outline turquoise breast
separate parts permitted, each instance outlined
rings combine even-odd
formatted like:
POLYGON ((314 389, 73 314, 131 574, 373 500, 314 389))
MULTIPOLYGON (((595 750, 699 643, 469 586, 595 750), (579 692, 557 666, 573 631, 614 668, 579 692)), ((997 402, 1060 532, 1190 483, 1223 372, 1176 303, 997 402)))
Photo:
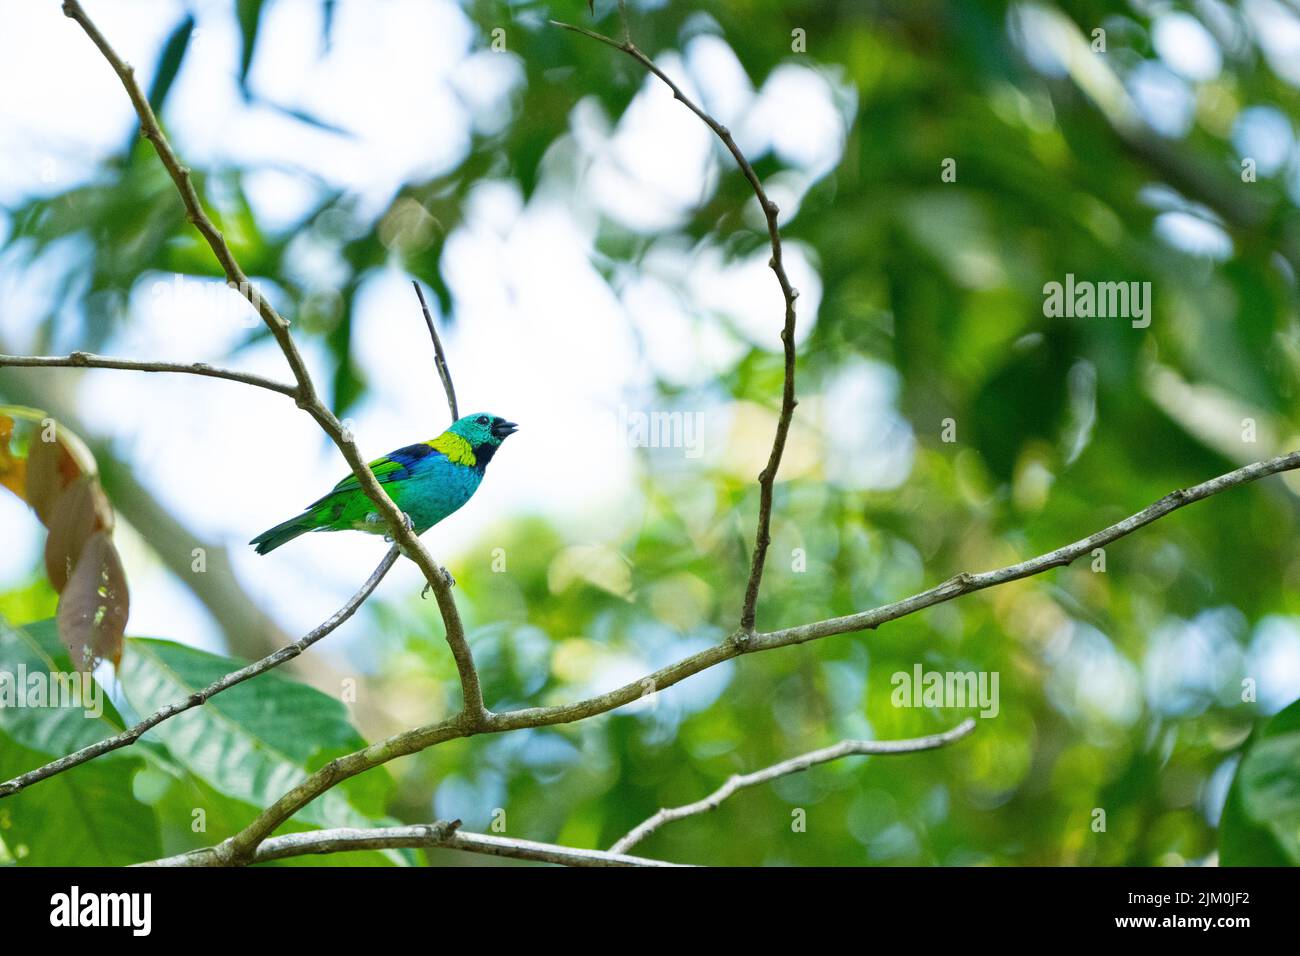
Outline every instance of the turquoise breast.
POLYGON ((453 463, 441 455, 435 454, 426 457, 410 466, 412 474, 404 480, 388 486, 388 491, 397 506, 411 517, 415 532, 421 534, 463 506, 474 494, 482 480, 482 473, 475 468, 453 463))

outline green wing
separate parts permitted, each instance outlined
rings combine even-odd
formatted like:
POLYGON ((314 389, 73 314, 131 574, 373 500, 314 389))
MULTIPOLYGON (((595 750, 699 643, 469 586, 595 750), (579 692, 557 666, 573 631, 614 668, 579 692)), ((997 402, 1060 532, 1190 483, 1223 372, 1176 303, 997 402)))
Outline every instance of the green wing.
MULTIPOLYGON (((368 464, 380 484, 386 484, 409 477, 414 463, 430 455, 442 455, 427 443, 417 443, 396 450, 368 464)), ((349 474, 338 482, 331 491, 312 505, 313 507, 342 492, 360 491, 360 483, 354 474, 349 474)))

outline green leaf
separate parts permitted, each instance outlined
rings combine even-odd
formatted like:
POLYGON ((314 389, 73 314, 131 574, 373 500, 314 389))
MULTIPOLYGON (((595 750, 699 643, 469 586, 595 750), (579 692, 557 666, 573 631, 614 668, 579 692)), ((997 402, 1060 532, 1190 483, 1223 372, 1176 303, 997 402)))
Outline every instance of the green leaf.
MULTIPOLYGON (((40 782, 0 802, 0 838, 20 864, 43 866, 120 866, 150 860, 162 855, 156 813, 133 796, 132 778, 144 765, 144 758, 117 751, 40 782)), ((28 749, 0 729, 0 776, 7 779, 61 755, 28 749)))
MULTIPOLYGON (((174 855, 213 845, 233 835, 252 821, 261 810, 257 807, 219 792, 194 775, 178 768, 167 772, 151 768, 137 780, 137 793, 143 790, 138 781, 150 775, 150 795, 144 799, 155 807, 160 821, 165 855, 174 855)), ((310 865, 315 866, 370 866, 413 865, 419 862, 413 850, 388 850, 315 855, 292 858, 265 865, 274 866, 310 865)), ((288 833, 314 830, 320 828, 290 820, 279 832, 288 833)))
POLYGON ((1220 825, 1220 862, 1228 866, 1261 865, 1300 865, 1300 701, 1298 699, 1270 720, 1253 743, 1246 750, 1231 786, 1220 825))
POLYGON ((148 93, 148 101, 155 114, 160 114, 164 103, 178 73, 186 53, 195 25, 194 15, 186 15, 169 36, 160 56, 156 71, 148 93))
MULTIPOLYGON (((48 866, 69 865, 122 865, 154 858, 162 854, 158 821, 154 810, 135 798, 132 779, 145 765, 148 750, 116 751, 45 780, 0 801, 0 837, 19 864, 48 866)), ((26 702, 0 695, 0 779, 10 779, 123 729, 121 718, 99 690, 87 691, 86 702, 103 701, 102 716, 94 716, 81 706, 15 706, 26 702)), ((50 620, 22 630, 0 622, 0 680, 30 679, 31 675, 71 674, 71 668, 50 620)))
MULTIPOLYGON (((173 758, 218 791, 263 809, 329 760, 367 744, 349 723, 346 709, 340 701, 272 672, 223 692, 203 705, 160 724, 150 734, 165 743, 173 758)), ((128 701, 144 715, 206 686, 242 664, 236 661, 163 640, 129 638, 120 677, 128 701)), ((352 778, 306 806, 298 819, 321 826, 362 825, 382 816, 392 792, 392 778, 382 769, 352 778)))
POLYGON ((265 0, 237 0, 236 10, 241 36, 241 51, 239 75, 239 83, 241 88, 247 96, 247 78, 255 52, 261 17, 265 0))
MULTIPOLYGON (((75 706, 52 707, 6 706, 5 684, 0 680, 0 729, 16 741, 33 750, 51 754, 50 759, 65 755, 125 729, 123 719, 94 679, 77 674, 75 680, 81 685, 87 707, 75 706), (103 708, 99 716, 88 716, 88 711, 97 711, 103 708)), ((20 681, 23 675, 55 673, 72 681, 74 672, 66 650, 61 644, 54 621, 43 621, 17 628, 0 619, 0 672, 20 681)), ((43 760, 24 769, 30 769, 49 760, 43 760)))

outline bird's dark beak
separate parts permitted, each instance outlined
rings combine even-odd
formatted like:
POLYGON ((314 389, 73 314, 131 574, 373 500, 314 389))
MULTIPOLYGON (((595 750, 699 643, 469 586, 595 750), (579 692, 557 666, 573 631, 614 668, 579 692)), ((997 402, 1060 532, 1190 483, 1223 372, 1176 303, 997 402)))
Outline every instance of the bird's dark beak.
POLYGON ((511 435, 518 431, 519 426, 515 423, 503 420, 498 420, 492 425, 491 430, 493 436, 502 439, 511 435))

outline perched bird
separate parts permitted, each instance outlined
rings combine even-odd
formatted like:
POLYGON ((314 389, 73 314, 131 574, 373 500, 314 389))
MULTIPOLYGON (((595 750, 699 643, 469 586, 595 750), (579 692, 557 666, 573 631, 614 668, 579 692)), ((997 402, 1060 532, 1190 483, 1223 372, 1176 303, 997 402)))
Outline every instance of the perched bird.
MULTIPOLYGON (((460 418, 447 430, 433 440, 406 446, 370 463, 371 469, 399 509, 408 516, 415 534, 421 534, 460 508, 473 496, 484 476, 486 467, 505 438, 517 431, 518 425, 488 413, 477 413, 460 418)), ((358 530, 373 533, 386 533, 386 527, 354 475, 349 475, 301 514, 258 535, 250 543, 263 555, 308 531, 358 530)))

